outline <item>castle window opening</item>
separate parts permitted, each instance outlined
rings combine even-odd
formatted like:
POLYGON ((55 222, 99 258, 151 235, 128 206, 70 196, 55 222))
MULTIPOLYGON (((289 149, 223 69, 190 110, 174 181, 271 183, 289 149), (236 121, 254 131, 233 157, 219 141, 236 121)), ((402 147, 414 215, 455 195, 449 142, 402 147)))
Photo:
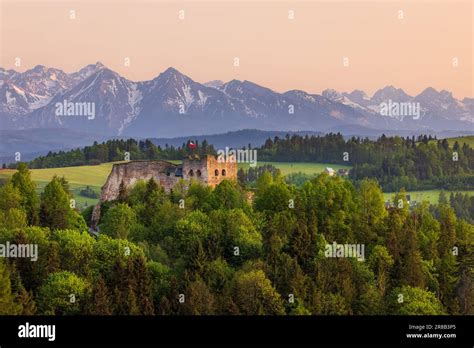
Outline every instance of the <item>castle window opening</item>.
POLYGON ((224 169, 222 169, 222 176, 226 176, 226 170, 224 169))
POLYGON ((189 176, 194 176, 194 173, 192 169, 189 171, 189 176))
POLYGON ((218 176, 219 175, 219 171, 217 168, 215 171, 215 176, 218 176))
POLYGON ((201 171, 198 169, 196 172, 197 177, 201 177, 201 171))

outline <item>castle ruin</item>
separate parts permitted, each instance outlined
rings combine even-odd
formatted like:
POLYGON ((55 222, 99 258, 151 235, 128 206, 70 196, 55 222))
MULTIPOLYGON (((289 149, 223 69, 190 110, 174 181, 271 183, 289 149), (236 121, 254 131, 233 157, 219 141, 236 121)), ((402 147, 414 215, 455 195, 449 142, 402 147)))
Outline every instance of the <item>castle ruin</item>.
POLYGON ((141 180, 148 180, 152 178, 164 188, 165 192, 170 192, 176 184, 181 179, 188 181, 194 180, 202 184, 213 188, 224 180, 237 181, 237 164, 234 158, 223 162, 218 161, 213 155, 208 155, 201 159, 196 156, 191 156, 183 160, 181 164, 175 164, 171 162, 160 160, 141 160, 114 164, 110 173, 105 183, 102 188, 99 203, 94 207, 91 224, 95 230, 100 217, 100 207, 103 202, 115 200, 119 197, 120 186, 122 182, 127 189, 132 186, 137 182, 141 180))

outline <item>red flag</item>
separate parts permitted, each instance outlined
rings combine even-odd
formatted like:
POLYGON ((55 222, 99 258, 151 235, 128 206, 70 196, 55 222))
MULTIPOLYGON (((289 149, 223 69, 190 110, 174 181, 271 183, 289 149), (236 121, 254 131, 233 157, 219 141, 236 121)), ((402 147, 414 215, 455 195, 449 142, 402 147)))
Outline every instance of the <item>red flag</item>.
POLYGON ((190 140, 188 147, 191 149, 195 149, 196 148, 196 144, 191 141, 190 140))

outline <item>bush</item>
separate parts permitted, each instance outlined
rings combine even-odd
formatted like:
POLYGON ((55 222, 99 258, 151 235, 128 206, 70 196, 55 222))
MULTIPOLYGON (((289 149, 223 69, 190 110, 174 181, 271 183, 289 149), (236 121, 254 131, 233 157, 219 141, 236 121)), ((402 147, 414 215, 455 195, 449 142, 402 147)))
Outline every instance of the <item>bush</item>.
POLYGON ((80 191, 80 195, 82 195, 82 196, 95 199, 95 198, 99 198, 100 195, 91 188, 89 187, 91 186, 86 186, 86 188, 85 188, 80 191))

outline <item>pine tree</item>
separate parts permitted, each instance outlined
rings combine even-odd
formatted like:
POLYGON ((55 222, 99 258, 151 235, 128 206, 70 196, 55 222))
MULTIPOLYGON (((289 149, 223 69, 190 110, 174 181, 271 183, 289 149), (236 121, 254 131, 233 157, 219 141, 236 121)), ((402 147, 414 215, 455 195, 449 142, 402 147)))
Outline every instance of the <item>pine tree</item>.
POLYGON ((7 265, 2 261, 0 261, 0 315, 15 315, 18 311, 18 305, 15 304, 14 297, 11 290, 10 273, 7 265))
POLYGON ((13 185, 11 180, 4 185, 0 187, 0 210, 6 212, 12 209, 20 209, 21 207, 22 197, 19 190, 13 185))
POLYGON ((139 315, 140 313, 140 309, 137 303, 137 298, 133 288, 132 284, 129 284, 126 291, 125 298, 126 300, 126 304, 128 308, 128 315, 139 315))
POLYGON ((33 295, 31 291, 28 292, 24 287, 21 287, 20 291, 17 296, 18 301, 21 307, 21 315, 34 315, 36 312, 36 303, 35 303, 33 295))
POLYGON ((402 253, 401 270, 400 274, 401 284, 405 285, 409 285, 413 287, 418 287, 423 289, 425 286, 425 277, 423 273, 422 266, 422 262, 421 253, 420 253, 416 234, 415 230, 409 227, 404 243, 404 249, 402 253))
POLYGON ((142 257, 137 257, 134 261, 133 265, 136 288, 134 289, 137 297, 139 310, 142 315, 153 315, 154 313, 152 294, 151 278, 146 267, 145 261, 142 257))
POLYGON ((385 247, 380 245, 376 245, 373 249, 369 257, 368 262, 369 267, 372 269, 376 277, 376 280, 379 291, 382 296, 384 296, 389 284, 389 274, 390 270, 394 263, 394 262, 388 251, 385 247))
POLYGON ((306 216, 304 213, 300 213, 297 222, 291 235, 291 240, 289 244, 291 248, 291 255, 296 257, 299 263, 305 271, 309 271, 312 264, 313 257, 315 256, 315 229, 317 225, 313 220, 314 225, 308 226, 306 216))
POLYGON ((159 315, 168 315, 172 314, 172 312, 170 302, 167 297, 163 296, 160 301, 159 306, 159 315))
MULTIPOLYGON (((151 306, 151 285, 140 290, 137 281, 137 274, 134 269, 134 261, 128 257, 124 264, 118 260, 113 267, 112 285, 115 286, 114 293, 114 305, 115 309, 114 314, 125 315, 137 315, 141 314, 140 309, 140 303, 148 312, 150 309, 146 303, 146 301, 150 301, 151 306), (147 291, 149 294, 146 299, 142 299, 137 296, 138 291, 142 291, 140 295, 145 296, 147 291), (141 303, 138 301, 144 301, 141 303)), ((143 272, 139 272, 141 276, 147 276, 143 272)), ((149 312, 146 314, 153 314, 149 312)))
POLYGON ((11 180, 13 184, 19 191, 22 197, 22 206, 25 210, 27 214, 28 224, 33 225, 38 224, 39 220, 39 200, 38 196, 36 192, 36 186, 35 182, 31 178, 31 174, 26 164, 24 163, 20 163, 17 168, 17 172, 13 175, 11 180))
POLYGON ((50 183, 47 184, 41 197, 40 218, 42 226, 50 227, 52 229, 67 229, 73 221, 73 212, 70 206, 70 197, 68 193, 64 188, 64 180, 54 176, 50 183))
POLYGON ((441 229, 440 238, 438 242, 438 247, 440 259, 439 265, 437 267, 439 271, 438 282, 439 280, 440 297, 441 301, 448 309, 450 313, 455 314, 459 311, 459 305, 455 297, 455 286, 458 281, 459 272, 458 271, 459 266, 453 253, 456 241, 456 217, 452 208, 446 205, 440 205, 440 223, 441 229))
POLYGON ((113 314, 116 315, 127 315, 128 313, 127 308, 127 304, 125 303, 126 299, 122 297, 122 291, 117 287, 115 287, 113 293, 113 305, 114 309, 113 314))
POLYGON ((459 282, 456 290, 460 305, 460 315, 474 315, 474 269, 464 269, 461 274, 459 282))
POLYGON ((34 315, 36 312, 36 304, 34 300, 33 293, 32 291, 27 291, 23 285, 21 277, 19 272, 15 263, 10 263, 10 276, 11 290, 12 294, 16 294, 16 299, 15 300, 18 306, 18 314, 23 315, 34 315))
POLYGON ((109 297, 107 287, 102 277, 100 275, 99 278, 95 284, 93 288, 92 303, 90 314, 95 315, 110 315, 112 314, 109 297))
POLYGON ((207 286, 205 282, 199 279, 190 283, 186 292, 188 294, 187 299, 184 305, 184 312, 189 315, 210 315, 214 314, 215 310, 215 301, 214 297, 212 293, 207 286))
MULTIPOLYGON (((13 276, 17 273, 19 274, 19 278, 23 286, 28 290, 35 289, 39 284, 36 277, 37 272, 35 272, 36 262, 32 262, 25 258, 17 258, 14 262, 13 276)), ((18 245, 26 245, 30 243, 28 237, 24 231, 20 229, 15 236, 14 242, 18 245)), ((21 287, 19 285, 18 289, 21 287)))
POLYGON ((446 194, 442 189, 439 195, 438 202, 439 205, 444 205, 448 203, 448 200, 446 194))
POLYGON ((48 255, 48 262, 47 266, 48 270, 48 273, 52 273, 56 272, 60 270, 60 264, 59 247, 58 243, 55 241, 50 242, 50 247, 48 255))

